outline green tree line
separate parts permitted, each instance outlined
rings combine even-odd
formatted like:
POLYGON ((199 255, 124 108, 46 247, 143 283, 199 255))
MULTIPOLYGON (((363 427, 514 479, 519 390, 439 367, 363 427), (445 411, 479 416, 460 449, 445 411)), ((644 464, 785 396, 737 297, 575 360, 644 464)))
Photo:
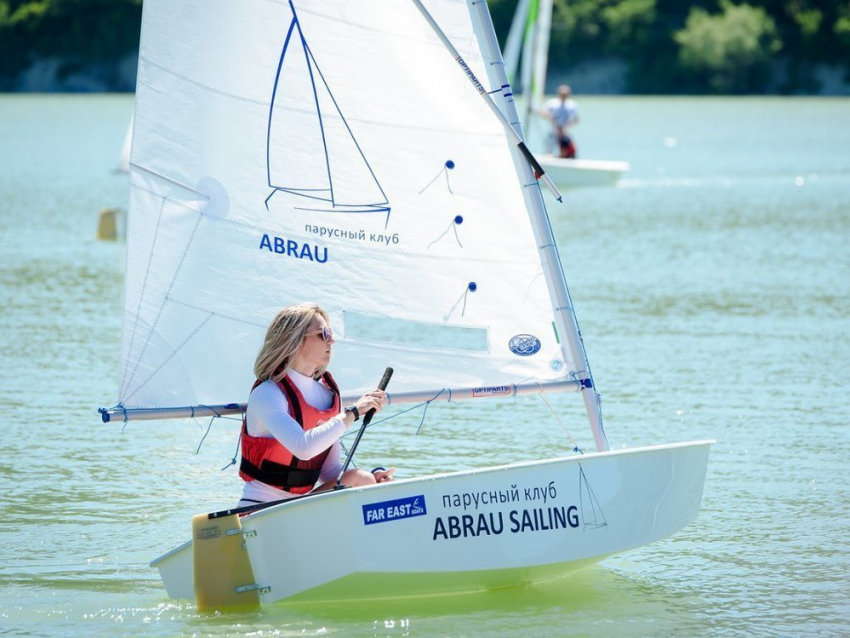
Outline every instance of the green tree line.
MULTIPOLYGON (((554 0, 549 67, 562 68, 601 58, 617 58, 628 64, 628 91, 635 93, 758 93, 766 91, 785 93, 818 91, 813 71, 820 65, 837 66, 845 82, 850 81, 850 3, 846 0, 682 0, 554 0)), ((507 34, 518 0, 489 0, 497 32, 507 34)))
MULTIPOLYGON (((563 71, 582 63, 604 59, 620 59, 628 65, 628 91, 635 93, 720 93, 807 92, 819 90, 813 70, 822 64, 838 68, 847 82, 850 57, 850 2, 837 0, 738 0, 693 0, 555 0, 549 66, 563 71)), ((60 59, 60 73, 69 74, 96 64, 105 68, 138 49, 142 0, 0 0, 0 91, 13 89, 20 74, 38 60, 60 59)), ((488 0, 496 27, 503 42, 511 23, 517 0, 488 0)))
POLYGON ((61 60, 60 75, 67 75, 96 66, 106 69, 113 68, 118 60, 138 50, 140 32, 142 0, 0 0, 0 90, 14 90, 18 75, 39 60, 54 59, 61 60))

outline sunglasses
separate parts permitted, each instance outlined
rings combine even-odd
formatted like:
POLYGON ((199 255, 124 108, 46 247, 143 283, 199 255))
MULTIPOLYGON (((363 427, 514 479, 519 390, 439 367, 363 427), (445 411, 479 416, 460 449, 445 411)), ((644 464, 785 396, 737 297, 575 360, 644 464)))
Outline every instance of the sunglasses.
POLYGON ((306 333, 305 336, 321 335, 322 339, 327 343, 330 343, 334 341, 333 333, 332 333, 331 329, 324 325, 320 330, 316 330, 306 333))

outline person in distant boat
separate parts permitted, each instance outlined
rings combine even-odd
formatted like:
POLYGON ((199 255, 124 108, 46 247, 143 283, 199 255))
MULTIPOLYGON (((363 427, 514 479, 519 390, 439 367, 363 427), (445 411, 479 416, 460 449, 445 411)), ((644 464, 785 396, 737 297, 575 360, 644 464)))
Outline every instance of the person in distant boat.
POLYGON ((559 158, 576 158, 576 147, 568 131, 572 127, 579 123, 578 107, 575 101, 571 99, 571 88, 567 85, 558 86, 557 97, 547 101, 539 112, 544 117, 549 120, 552 126, 552 132, 551 137, 553 144, 557 146, 559 158))
MULTIPOLYGON (((387 403, 386 393, 380 390, 367 392, 350 406, 342 408, 338 387, 327 369, 334 340, 327 313, 313 302, 283 308, 270 324, 262 347, 255 361, 254 371, 257 379, 250 394, 241 433, 241 461, 239 475, 245 482, 240 506, 285 499, 311 492, 332 489, 342 468, 339 438, 371 409, 378 411, 387 403)), ((341 481, 345 486, 359 486, 391 481, 394 469, 377 468, 371 472, 359 469, 348 470, 341 481)))

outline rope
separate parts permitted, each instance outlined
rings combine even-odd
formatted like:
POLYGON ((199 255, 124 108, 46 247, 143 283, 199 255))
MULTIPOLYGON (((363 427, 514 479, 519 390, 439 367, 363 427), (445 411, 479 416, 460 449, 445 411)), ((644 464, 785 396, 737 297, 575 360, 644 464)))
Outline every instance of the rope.
POLYGON ((452 160, 447 160, 444 164, 442 169, 438 173, 418 194, 420 195, 432 185, 440 176, 444 174, 446 178, 446 182, 447 188, 450 194, 454 194, 451 188, 449 177, 449 171, 454 169, 455 165, 452 160))
MULTIPOLYGON (((417 436, 424 424, 428 406, 445 392, 449 393, 448 403, 451 403, 451 389, 442 389, 432 398, 389 416, 378 421, 374 421, 367 426, 367 429, 391 420, 397 417, 425 406, 425 410, 423 414, 416 432, 417 436)), ((342 445, 342 439, 356 433, 353 431, 349 431, 340 438, 340 441, 342 445)))
POLYGON ((583 455, 582 451, 579 447, 577 442, 563 423, 544 395, 546 394, 545 390, 542 385, 538 382, 541 391, 539 396, 548 408, 573 445, 573 451, 583 455))
MULTIPOLYGON (((203 405, 197 407, 204 407, 210 409, 214 413, 209 422, 207 426, 206 430, 201 439, 196 450, 195 454, 198 455, 200 451, 202 445, 209 433, 211 429, 213 421, 217 418, 221 418, 221 415, 217 412, 211 407, 203 405)), ((194 413, 195 409, 193 405, 191 418, 199 427, 203 428, 203 426, 199 423, 195 417, 194 413)))

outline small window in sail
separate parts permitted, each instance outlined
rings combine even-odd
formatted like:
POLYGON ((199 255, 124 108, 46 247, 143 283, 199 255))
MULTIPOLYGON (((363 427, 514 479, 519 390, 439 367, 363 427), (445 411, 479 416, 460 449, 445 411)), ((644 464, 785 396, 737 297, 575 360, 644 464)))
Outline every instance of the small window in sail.
POLYGON ((488 330, 484 328, 465 327, 366 315, 350 312, 344 312, 344 334, 346 339, 387 342, 410 346, 455 349, 469 351, 484 352, 488 351, 488 330))

